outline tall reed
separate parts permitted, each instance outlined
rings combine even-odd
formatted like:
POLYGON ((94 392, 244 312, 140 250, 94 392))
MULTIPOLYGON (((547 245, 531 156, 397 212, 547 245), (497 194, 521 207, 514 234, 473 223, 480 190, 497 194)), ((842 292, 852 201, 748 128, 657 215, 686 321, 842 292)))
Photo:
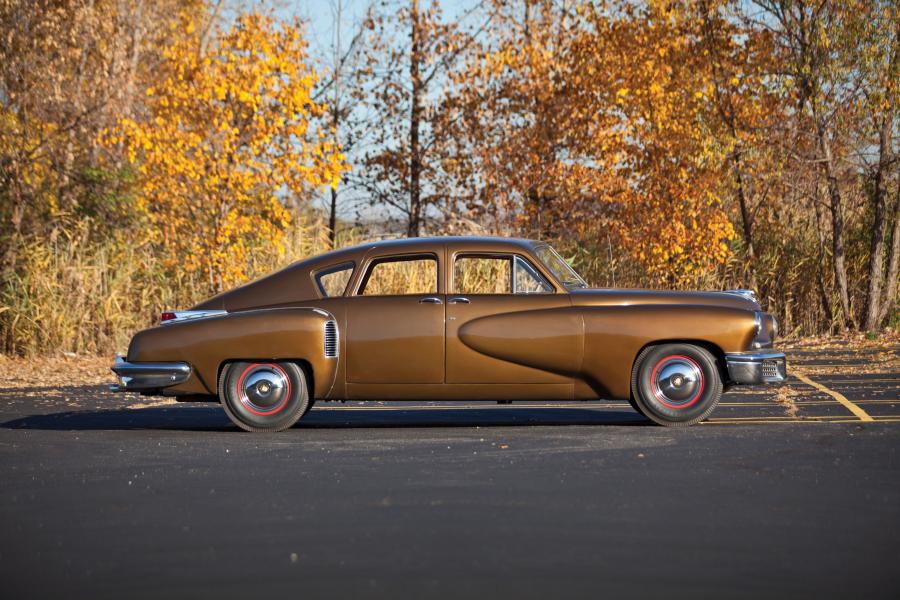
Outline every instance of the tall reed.
MULTIPOLYGON (((3 353, 26 356, 64 352, 83 354, 107 354, 124 349, 135 331, 153 325, 163 310, 189 307, 221 290, 210 289, 205 278, 165 269, 160 256, 148 245, 134 247, 126 235, 97 240, 84 225, 68 235, 60 235, 52 240, 37 238, 21 240, 16 249, 16 268, 4 270, 0 284, 0 349, 3 353)), ((249 266, 250 280, 301 259, 330 249, 327 228, 322 219, 298 219, 285 235, 285 252, 262 247, 253 252, 249 266)), ((339 234, 338 244, 355 243, 357 232, 349 230, 339 234)))

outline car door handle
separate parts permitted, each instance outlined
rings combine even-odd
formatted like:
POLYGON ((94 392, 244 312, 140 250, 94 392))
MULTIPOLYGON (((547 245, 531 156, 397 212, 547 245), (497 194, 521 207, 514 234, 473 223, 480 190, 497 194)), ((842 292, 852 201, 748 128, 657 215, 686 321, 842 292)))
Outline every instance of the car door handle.
POLYGON ((437 297, 432 296, 430 297, 425 297, 420 299, 418 303, 427 304, 442 304, 442 300, 441 299, 437 297))
POLYGON ((460 296, 456 297, 453 297, 448 300, 448 304, 455 304, 459 303, 464 304, 469 304, 470 300, 465 297, 460 296))

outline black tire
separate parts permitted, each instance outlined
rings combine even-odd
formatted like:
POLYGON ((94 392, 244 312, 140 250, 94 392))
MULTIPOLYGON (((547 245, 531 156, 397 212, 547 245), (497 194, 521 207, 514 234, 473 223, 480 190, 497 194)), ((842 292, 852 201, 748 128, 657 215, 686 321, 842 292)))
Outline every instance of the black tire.
POLYGON ((307 414, 313 407, 315 403, 315 399, 310 399, 309 398, 308 403, 306 408, 301 416, 301 418, 307 414))
POLYGON ((311 403, 305 373, 297 364, 289 362, 261 361, 242 361, 228 364, 222 369, 218 384, 220 402, 233 423, 242 429, 252 432, 275 432, 290 428, 306 413, 311 403))
POLYGON ((632 374, 632 398, 642 414, 660 425, 679 427, 693 425, 706 419, 715 409, 722 395, 723 385, 716 357, 703 347, 687 344, 664 344, 645 348, 635 361, 632 374))

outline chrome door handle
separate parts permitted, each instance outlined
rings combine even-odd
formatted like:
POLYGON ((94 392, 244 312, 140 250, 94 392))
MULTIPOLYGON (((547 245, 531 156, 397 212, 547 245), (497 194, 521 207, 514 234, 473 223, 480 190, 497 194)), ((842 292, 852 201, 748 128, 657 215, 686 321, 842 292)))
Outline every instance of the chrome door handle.
POLYGON ((460 296, 456 296, 458 297, 453 297, 448 300, 448 304, 455 304, 459 303, 464 304, 469 304, 470 300, 468 298, 460 296))
POLYGON ((437 297, 432 296, 428 297, 420 298, 419 303, 424 304, 442 304, 442 300, 437 297))

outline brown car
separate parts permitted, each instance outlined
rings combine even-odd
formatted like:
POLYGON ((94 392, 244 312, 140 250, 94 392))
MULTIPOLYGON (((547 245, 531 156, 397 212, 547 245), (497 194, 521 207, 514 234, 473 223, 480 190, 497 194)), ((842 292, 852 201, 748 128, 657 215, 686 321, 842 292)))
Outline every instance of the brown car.
POLYGON ((219 400, 234 424, 249 431, 276 431, 291 427, 318 400, 564 400, 623 399, 651 420, 664 425, 691 425, 704 419, 714 410, 724 389, 733 384, 779 383, 787 377, 785 355, 772 349, 778 323, 761 309, 751 291, 699 292, 593 289, 546 243, 504 238, 442 237, 374 242, 335 251, 290 265, 281 271, 212 298, 189 310, 163 313, 161 325, 135 334, 126 357, 118 357, 113 369, 121 381, 112 390, 172 395, 191 400, 219 400))

